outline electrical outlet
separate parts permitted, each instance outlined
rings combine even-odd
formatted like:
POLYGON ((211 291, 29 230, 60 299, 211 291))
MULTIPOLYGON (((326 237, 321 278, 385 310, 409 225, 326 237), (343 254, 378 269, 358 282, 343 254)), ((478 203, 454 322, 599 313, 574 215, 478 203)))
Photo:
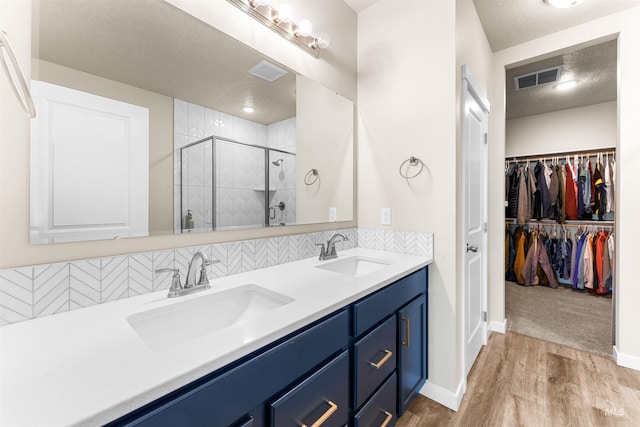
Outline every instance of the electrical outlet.
POLYGON ((391 208, 381 208, 381 224, 384 225, 391 225, 391 208))
POLYGON ((337 220, 337 208, 335 207, 330 207, 329 210, 329 222, 336 222, 337 220))

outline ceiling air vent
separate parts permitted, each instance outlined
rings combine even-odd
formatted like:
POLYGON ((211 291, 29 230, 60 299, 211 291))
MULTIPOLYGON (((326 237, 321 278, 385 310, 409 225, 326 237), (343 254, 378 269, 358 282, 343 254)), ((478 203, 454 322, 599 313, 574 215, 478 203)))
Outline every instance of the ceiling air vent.
POLYGON ((253 75, 269 82, 272 82, 286 74, 287 74, 287 71, 269 62, 263 60, 259 63, 247 71, 253 75))
POLYGON ((562 66, 558 66, 552 68, 546 69, 523 75, 514 77, 514 85, 516 90, 519 90, 537 86, 555 82, 559 80, 562 70, 562 66))

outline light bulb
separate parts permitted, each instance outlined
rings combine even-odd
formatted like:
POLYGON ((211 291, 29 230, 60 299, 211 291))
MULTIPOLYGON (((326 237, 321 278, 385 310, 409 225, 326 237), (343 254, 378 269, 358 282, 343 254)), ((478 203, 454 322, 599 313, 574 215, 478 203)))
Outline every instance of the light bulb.
POLYGON ((557 8, 569 8, 577 5, 583 1, 584 0, 545 0, 548 4, 557 8))
POLYGON ((313 26, 312 25, 311 21, 307 20, 308 19, 304 19, 299 22, 297 32, 296 30, 296 35, 301 35, 299 36, 307 37, 311 35, 313 26))
POLYGON ((285 4, 280 5, 280 7, 277 13, 277 18, 279 22, 283 22, 287 23, 291 21, 293 13, 290 5, 285 3, 285 4))
POLYGON ((560 90, 567 90, 572 88, 576 86, 578 82, 575 80, 569 80, 560 83, 554 86, 555 89, 560 90))
POLYGON ((318 48, 323 49, 327 48, 330 44, 330 38, 326 33, 322 33, 315 37, 315 40, 314 45, 318 48))

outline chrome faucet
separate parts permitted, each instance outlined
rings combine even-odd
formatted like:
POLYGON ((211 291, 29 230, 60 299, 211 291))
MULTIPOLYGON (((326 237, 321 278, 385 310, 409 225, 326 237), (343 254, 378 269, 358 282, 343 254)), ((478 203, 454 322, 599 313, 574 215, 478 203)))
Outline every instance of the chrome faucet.
POLYGON ((189 263, 187 273, 186 281, 183 287, 181 282, 179 269, 171 268, 163 268, 155 270, 156 273, 173 272, 171 287, 167 296, 170 298, 181 296, 208 289, 211 287, 207 275, 206 267, 219 262, 219 260, 215 260, 211 261, 207 255, 203 251, 198 251, 193 256, 189 263), (196 258, 201 260, 200 269, 200 274, 197 284, 195 281, 196 272, 195 271, 196 258))
POLYGON ((317 246, 321 246, 321 251, 319 256, 319 260, 325 260, 332 259, 337 257, 337 252, 335 247, 336 239, 341 237, 341 241, 348 241, 348 238, 344 234, 340 233, 336 233, 327 241, 326 246, 322 243, 316 243, 317 246))

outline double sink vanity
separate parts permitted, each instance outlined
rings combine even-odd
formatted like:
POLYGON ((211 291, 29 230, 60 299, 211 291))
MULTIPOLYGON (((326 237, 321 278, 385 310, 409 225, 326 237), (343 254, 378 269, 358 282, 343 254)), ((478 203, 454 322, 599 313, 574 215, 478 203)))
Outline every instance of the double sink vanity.
POLYGON ((427 378, 427 269, 431 258, 357 248, 340 252, 336 259, 324 261, 311 258, 212 280, 210 289, 176 298, 168 298, 166 290, 7 326, 0 329, 2 352, 0 367, 2 401, 0 425, 142 425, 278 426, 282 425, 335 426, 393 425, 427 378))

